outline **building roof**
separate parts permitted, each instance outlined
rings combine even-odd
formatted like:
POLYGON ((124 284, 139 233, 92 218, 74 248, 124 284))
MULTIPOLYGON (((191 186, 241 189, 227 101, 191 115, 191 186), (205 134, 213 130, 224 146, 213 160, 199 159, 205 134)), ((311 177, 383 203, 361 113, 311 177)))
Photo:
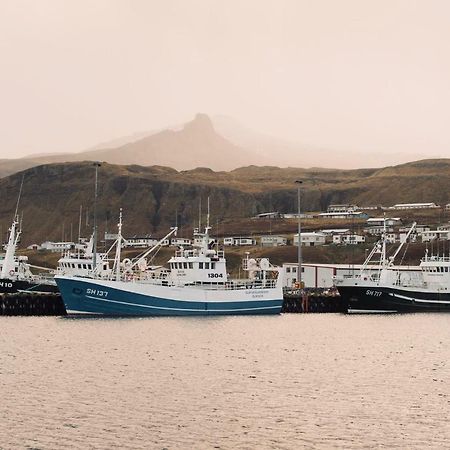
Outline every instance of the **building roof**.
POLYGON ((387 221, 392 220, 397 221, 401 221, 401 218, 396 217, 388 218, 380 217, 376 217, 378 218, 371 218, 367 219, 367 222, 383 222, 385 220, 387 221))
POLYGON ((321 232, 325 234, 344 234, 349 232, 351 230, 349 229, 322 229, 321 232))
POLYGON ((392 209, 393 208, 398 207, 407 207, 426 206, 437 206, 434 202, 431 202, 427 203, 401 203, 393 205, 392 209))

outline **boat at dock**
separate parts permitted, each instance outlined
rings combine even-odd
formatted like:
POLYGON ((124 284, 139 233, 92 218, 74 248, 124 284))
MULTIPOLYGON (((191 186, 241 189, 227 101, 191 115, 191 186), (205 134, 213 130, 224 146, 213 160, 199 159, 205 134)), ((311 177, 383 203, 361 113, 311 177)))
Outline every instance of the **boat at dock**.
POLYGON ((39 293, 54 293, 58 291, 55 281, 51 275, 38 274, 38 275, 33 274, 31 270, 32 266, 28 263, 28 257, 24 256, 16 255, 17 246, 21 232, 17 215, 15 215, 9 233, 8 241, 5 248, 5 253, 0 256, 0 293, 34 292, 39 293))
POLYGON ((199 229, 194 230, 194 244, 192 248, 180 247, 168 262, 168 267, 152 265, 152 259, 166 240, 177 232, 176 226, 153 247, 132 260, 127 259, 121 260, 122 234, 122 219, 120 218, 118 235, 115 245, 116 252, 111 273, 98 274, 96 270, 92 270, 88 276, 81 276, 57 274, 55 278, 67 310, 68 314, 86 314, 112 316, 189 316, 272 314, 280 313, 283 302, 281 268, 272 266, 266 258, 257 259, 246 257, 243 261, 243 268, 249 277, 244 279, 230 279, 226 267, 226 259, 223 251, 212 245, 209 233, 211 228, 207 225, 202 233, 199 229))
POLYGON ((399 253, 415 226, 414 223, 404 241, 400 244, 393 256, 387 258, 386 253, 386 233, 384 232, 381 239, 375 246, 359 272, 353 276, 339 278, 335 280, 336 286, 347 308, 347 313, 382 313, 450 311, 450 256, 440 255, 428 256, 428 250, 417 268, 403 268, 393 265, 395 258, 399 253), (372 270, 370 264, 376 254, 381 254, 377 270, 372 270))

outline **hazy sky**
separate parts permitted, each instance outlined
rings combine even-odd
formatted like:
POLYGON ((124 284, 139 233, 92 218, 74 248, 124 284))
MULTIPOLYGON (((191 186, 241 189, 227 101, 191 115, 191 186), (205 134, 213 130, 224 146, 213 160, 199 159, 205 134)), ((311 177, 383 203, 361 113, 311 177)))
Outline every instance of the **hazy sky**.
POLYGON ((140 131, 151 130, 188 120, 197 112, 232 116, 251 128, 276 136, 328 148, 413 152, 450 157, 450 1, 444 0, 237 0, 160 0, 0 0, 0 157, 13 157, 38 152, 79 151, 103 141, 140 131))

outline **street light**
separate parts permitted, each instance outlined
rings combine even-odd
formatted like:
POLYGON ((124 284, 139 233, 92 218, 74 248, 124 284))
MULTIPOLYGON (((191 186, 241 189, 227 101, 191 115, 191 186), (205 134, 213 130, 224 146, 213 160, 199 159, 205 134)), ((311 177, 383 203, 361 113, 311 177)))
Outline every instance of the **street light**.
POLYGON ((94 208, 94 224, 93 247, 93 270, 95 274, 97 268, 96 264, 97 254, 97 207, 98 185, 98 169, 101 165, 101 163, 99 162, 94 162, 95 172, 95 185, 94 208))
POLYGON ((297 280, 299 284, 300 290, 302 287, 302 260, 301 243, 302 245, 301 236, 301 191, 300 191, 303 181, 299 180, 294 181, 297 185, 298 190, 297 194, 298 208, 298 259, 297 276, 297 280))

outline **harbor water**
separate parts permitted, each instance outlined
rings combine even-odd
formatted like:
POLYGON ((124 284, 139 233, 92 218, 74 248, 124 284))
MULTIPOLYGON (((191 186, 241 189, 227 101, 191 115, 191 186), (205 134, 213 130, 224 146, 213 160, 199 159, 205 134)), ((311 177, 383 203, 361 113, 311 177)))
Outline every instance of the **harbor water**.
POLYGON ((450 423, 447 416, 450 406, 450 314, 426 314, 362 316, 285 314, 270 317, 160 318, 130 319, 75 319, 60 317, 0 317, 0 445, 2 449, 120 448, 245 449, 268 448, 448 448, 450 444, 450 423))

